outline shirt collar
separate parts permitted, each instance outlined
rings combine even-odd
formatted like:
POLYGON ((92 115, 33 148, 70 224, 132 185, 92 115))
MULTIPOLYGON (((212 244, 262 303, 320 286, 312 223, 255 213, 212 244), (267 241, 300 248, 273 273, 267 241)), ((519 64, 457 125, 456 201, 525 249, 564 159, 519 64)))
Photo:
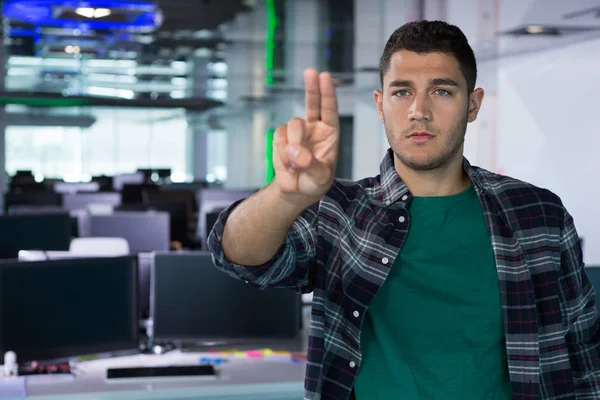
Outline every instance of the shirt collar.
MULTIPOLYGON (((399 200, 406 201, 412 196, 407 186, 401 179, 394 166, 394 155, 392 150, 389 148, 380 166, 379 186, 369 194, 372 202, 382 206, 388 206, 395 203, 399 200)), ((463 157, 463 167, 469 176, 474 186, 478 193, 485 192, 485 186, 478 173, 478 169, 472 166, 467 159, 463 157)))

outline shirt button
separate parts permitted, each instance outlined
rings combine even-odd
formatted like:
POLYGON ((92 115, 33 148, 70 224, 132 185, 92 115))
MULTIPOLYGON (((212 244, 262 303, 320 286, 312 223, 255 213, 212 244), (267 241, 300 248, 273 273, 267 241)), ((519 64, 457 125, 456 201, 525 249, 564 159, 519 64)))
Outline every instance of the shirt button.
POLYGON ((404 216, 400 216, 399 218, 399 222, 402 223, 406 222, 405 221, 405 217, 404 216))
POLYGON ((387 264, 388 264, 389 261, 387 257, 385 257, 381 260, 384 265, 387 264))
POLYGON ((402 201, 406 201, 408 198, 407 194, 406 196, 405 194, 402 198, 402 201))
POLYGON ((350 361, 350 362, 349 364, 350 368, 354 368, 356 367, 356 363, 354 361, 350 361))
POLYGON ((354 317, 357 318, 361 315, 360 314, 358 311, 354 311, 353 314, 354 317))
POLYGON ((392 201, 388 200, 384 203, 389 206, 391 203, 391 202, 392 201))

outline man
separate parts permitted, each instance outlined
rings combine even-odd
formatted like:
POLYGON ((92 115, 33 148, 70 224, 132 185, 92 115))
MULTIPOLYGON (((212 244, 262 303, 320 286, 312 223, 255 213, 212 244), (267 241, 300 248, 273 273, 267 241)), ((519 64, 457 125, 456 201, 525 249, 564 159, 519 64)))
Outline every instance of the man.
POLYGON ((461 30, 443 22, 420 21, 404 25, 393 33, 386 45, 380 63, 382 89, 374 92, 374 99, 391 148, 381 164, 380 175, 356 182, 334 179, 339 133, 336 97, 330 74, 306 70, 306 119, 295 118, 277 130, 274 157, 276 176, 274 182, 253 196, 228 208, 221 216, 208 240, 217 268, 261 289, 267 286, 285 287, 314 295, 305 388, 307 399, 479 399, 600 399, 600 326, 592 287, 584 272, 580 242, 572 219, 555 193, 469 165, 462 155, 467 123, 475 121, 485 93, 475 86, 477 71, 474 54, 461 30))

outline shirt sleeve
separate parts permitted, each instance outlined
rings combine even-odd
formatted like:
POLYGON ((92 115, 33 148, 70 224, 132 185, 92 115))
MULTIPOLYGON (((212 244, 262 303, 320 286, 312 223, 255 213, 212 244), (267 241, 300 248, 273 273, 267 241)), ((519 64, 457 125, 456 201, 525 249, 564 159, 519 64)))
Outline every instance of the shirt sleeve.
POLYGON ((212 256, 213 262, 217 268, 231 276, 262 289, 269 287, 287 288, 292 289, 299 293, 309 293, 313 291, 314 267, 316 262, 317 232, 318 203, 305 210, 296 220, 287 234, 284 242, 272 259, 259 266, 246 266, 233 263, 226 258, 222 249, 222 239, 225 223, 233 211, 242 201, 241 200, 222 211, 208 237, 207 242, 208 249, 212 256))
POLYGON ((577 399, 600 399, 600 324, 595 297, 595 291, 585 272, 580 238, 576 230, 572 216, 565 210, 564 228, 561 235, 561 299, 567 314, 568 332, 566 338, 567 343, 577 399))

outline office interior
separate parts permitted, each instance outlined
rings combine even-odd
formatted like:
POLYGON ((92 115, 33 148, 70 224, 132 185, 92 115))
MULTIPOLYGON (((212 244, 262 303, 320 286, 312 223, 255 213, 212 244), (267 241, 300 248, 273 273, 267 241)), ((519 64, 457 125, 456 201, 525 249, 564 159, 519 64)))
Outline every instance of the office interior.
POLYGON ((302 399, 311 297, 279 289, 259 290, 215 270, 205 241, 221 210, 265 187, 274 177, 271 142, 276 127, 304 113, 303 70, 309 68, 332 72, 338 95, 341 132, 337 177, 355 179, 377 175, 388 144, 371 95, 379 84, 379 56, 388 37, 401 24, 420 19, 445 20, 462 28, 475 52, 479 67, 478 85, 487 92, 479 117, 467 130, 464 155, 472 164, 545 187, 558 194, 575 220, 582 241, 587 274, 600 291, 600 217, 593 206, 600 193, 596 100, 600 54, 600 0, 167 0, 3 0, 1 9, 3 42, 0 48, 0 159, 6 173, 0 176, 0 324, 0 352, 4 357, 0 387, 0 398, 125 399, 302 399))

